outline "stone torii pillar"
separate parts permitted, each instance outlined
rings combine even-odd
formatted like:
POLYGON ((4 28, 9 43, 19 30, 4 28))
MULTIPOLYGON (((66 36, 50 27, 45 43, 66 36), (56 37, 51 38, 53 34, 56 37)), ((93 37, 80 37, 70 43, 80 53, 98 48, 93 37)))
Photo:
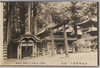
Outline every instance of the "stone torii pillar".
POLYGON ((54 54, 54 36, 53 29, 51 29, 51 44, 52 42, 51 46, 52 44, 51 51, 51 56, 55 55, 54 54))
POLYGON ((66 30, 65 27, 65 23, 63 26, 63 32, 64 38, 65 50, 65 54, 66 52, 65 57, 67 57, 69 55, 69 51, 68 53, 69 49, 68 43, 66 30))

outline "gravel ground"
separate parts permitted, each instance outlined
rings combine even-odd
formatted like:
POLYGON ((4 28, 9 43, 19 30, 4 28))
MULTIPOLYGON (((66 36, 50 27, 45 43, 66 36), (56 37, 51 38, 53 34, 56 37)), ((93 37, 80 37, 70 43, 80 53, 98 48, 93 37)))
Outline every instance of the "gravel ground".
POLYGON ((42 56, 34 58, 30 58, 18 59, 10 59, 4 60, 3 65, 27 65, 38 66, 42 66, 40 65, 45 66, 97 66, 98 62, 98 57, 97 52, 90 52, 86 53, 69 53, 69 56, 67 57, 65 57, 65 54, 58 54, 53 56, 45 55, 47 56, 42 56))

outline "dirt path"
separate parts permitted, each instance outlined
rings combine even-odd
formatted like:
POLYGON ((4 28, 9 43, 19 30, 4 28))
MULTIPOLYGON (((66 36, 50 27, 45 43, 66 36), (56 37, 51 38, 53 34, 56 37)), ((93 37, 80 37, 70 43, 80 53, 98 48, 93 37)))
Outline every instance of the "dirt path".
POLYGON ((58 54, 51 57, 52 56, 42 56, 35 58, 20 59, 9 59, 4 61, 4 64, 7 65, 34 65, 32 66, 39 65, 48 65, 48 66, 52 65, 57 66, 55 65, 60 66, 81 66, 79 65, 84 66, 84 65, 87 66, 97 66, 97 60, 98 60, 97 56, 97 52, 91 52, 87 53, 71 53, 68 55, 70 56, 65 58, 65 54, 58 54))

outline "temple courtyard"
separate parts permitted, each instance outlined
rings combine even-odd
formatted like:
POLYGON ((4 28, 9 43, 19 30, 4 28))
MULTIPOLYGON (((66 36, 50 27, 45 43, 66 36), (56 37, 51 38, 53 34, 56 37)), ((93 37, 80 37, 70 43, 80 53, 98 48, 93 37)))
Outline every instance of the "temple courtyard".
POLYGON ((40 65, 45 66, 53 66, 51 65, 56 66, 85 66, 83 65, 87 66, 94 65, 92 66, 97 66, 98 64, 98 57, 97 53, 99 52, 86 52, 82 53, 69 53, 69 56, 67 57, 65 57, 65 54, 59 54, 51 56, 49 55, 41 56, 34 58, 29 58, 29 57, 21 59, 17 59, 13 58, 5 60, 4 60, 3 64, 6 65, 27 65, 38 66, 42 66, 40 65))

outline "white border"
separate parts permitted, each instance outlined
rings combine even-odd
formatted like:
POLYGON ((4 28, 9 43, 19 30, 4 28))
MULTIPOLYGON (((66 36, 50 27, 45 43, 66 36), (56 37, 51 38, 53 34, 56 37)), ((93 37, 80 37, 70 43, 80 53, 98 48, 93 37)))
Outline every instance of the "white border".
MULTIPOLYGON (((1 46, 1 44, 3 44, 3 39, 2 39, 3 38, 3 27, 2 26, 3 26, 3 20, 2 19, 3 19, 3 11, 0 11, 0 57, 2 55, 1 49, 3 49, 3 47, 1 46), (2 23, 2 24, 1 24, 2 23)), ((100 2, 100 0, 0 0, 0 1, 7 1, 8 2, 8 1, 11 1, 12 2, 12 1, 97 1, 100 2)), ((4 8, 2 7, 2 3, 0 2, 0 10, 2 10, 4 8)), ((90 68, 99 68, 100 67, 100 59, 99 59, 99 66, 98 67, 90 67, 90 68)), ((18 68, 18 67, 0 67, 0 68, 18 68)), ((98 12, 100 12, 100 4, 99 4, 99 11, 98 12)), ((29 68, 29 67, 21 67, 21 68, 29 68)), ((100 28, 99 28, 99 35, 100 35, 100 28)), ((39 68, 39 67, 32 67, 32 68, 39 68)), ((100 51, 100 45, 99 45, 99 51, 100 51)), ((99 13, 99 18, 100 18, 100 13, 99 13)), ((99 22, 99 27, 100 27, 100 22, 99 22)), ((99 41, 100 41, 100 36, 99 36, 99 41)), ((45 68, 50 68, 50 67, 45 67, 45 68)), ((84 67, 79 67, 79 68, 84 68, 84 67)), ((58 67, 54 67, 54 68, 58 68, 58 67)), ((89 68, 89 67, 85 67, 85 68, 89 68)), ((99 52, 99 55, 100 55, 100 52, 99 52)), ((41 68, 44 68, 44 67, 41 67, 41 68)), ((59 67, 59 68, 62 68, 62 67, 59 67)), ((70 68, 73 68, 73 67, 70 67, 70 68)), ((2 59, 0 58, 0 60, 2 59)), ((77 67, 74 67, 77 68, 77 67)), ((1 61, 0 62, 1 63, 1 61)), ((19 67, 20 68, 20 67, 19 67)), ((68 68, 68 67, 67 67, 68 68)))

